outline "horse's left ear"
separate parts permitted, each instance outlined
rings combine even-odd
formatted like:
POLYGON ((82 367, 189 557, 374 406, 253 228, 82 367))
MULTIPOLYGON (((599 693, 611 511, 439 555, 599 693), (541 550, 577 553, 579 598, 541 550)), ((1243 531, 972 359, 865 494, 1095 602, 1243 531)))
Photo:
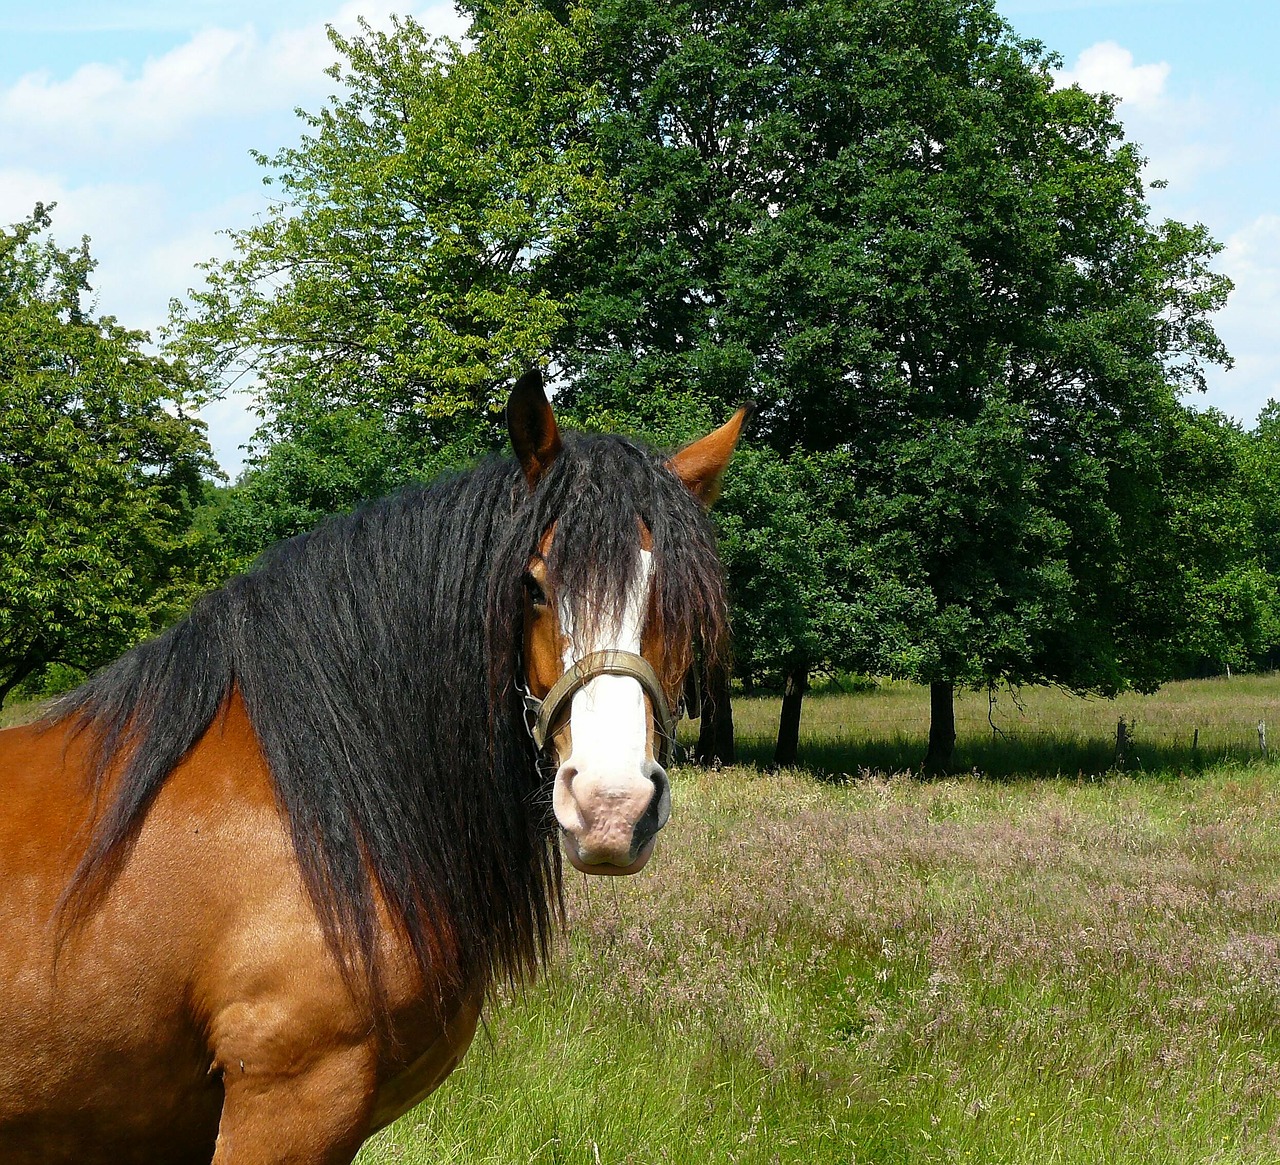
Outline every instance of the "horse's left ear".
POLYGON ((748 404, 741 407, 724 425, 671 456, 666 463, 668 469, 675 473, 706 507, 712 505, 719 494, 723 477, 745 424, 754 410, 753 405, 748 404))
POLYGON ((562 444, 559 429, 544 389, 541 371, 533 370, 522 375, 513 388, 506 407, 507 427, 512 444, 531 491, 561 452, 562 444))

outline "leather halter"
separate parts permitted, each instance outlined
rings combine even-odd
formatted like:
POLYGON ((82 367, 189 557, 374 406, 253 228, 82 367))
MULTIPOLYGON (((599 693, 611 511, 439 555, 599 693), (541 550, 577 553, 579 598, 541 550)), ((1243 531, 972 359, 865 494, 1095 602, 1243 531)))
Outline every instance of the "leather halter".
POLYGON ((659 678, 651 665, 641 655, 628 651, 609 649, 590 653, 577 661, 566 671, 541 701, 524 689, 523 694, 528 729, 539 753, 546 747, 563 711, 574 695, 593 679, 602 675, 618 675, 635 679, 650 699, 655 723, 658 748, 657 761, 664 769, 670 767, 674 754, 676 719, 671 710, 659 678))

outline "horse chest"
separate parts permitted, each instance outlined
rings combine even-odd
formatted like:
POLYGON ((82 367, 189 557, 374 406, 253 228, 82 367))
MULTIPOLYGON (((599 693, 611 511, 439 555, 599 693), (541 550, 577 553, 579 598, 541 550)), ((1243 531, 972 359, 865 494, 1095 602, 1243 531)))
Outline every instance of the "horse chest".
POLYGON ((369 1131, 375 1131, 388 1125, 413 1108, 438 1087, 457 1065, 470 1046, 477 1026, 481 1008, 479 1000, 473 998, 464 1001, 432 1042, 408 1064, 398 1069, 379 1086, 369 1131))

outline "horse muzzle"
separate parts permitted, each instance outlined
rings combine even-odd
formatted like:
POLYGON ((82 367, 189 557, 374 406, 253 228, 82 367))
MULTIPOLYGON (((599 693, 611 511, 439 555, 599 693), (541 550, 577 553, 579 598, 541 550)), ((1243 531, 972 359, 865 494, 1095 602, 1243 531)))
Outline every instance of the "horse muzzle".
POLYGON ((608 875, 629 874, 643 869, 654 849, 656 836, 669 820, 671 808, 670 784, 665 769, 655 761, 647 760, 641 772, 625 782, 579 771, 571 761, 561 765, 556 775, 552 804, 562 831, 565 854, 572 865, 584 873, 608 875))
POLYGON ((556 770, 552 799, 555 816, 563 831, 565 853, 573 867, 590 874, 621 874, 638 872, 651 856, 656 835, 667 823, 672 808, 667 768, 674 754, 675 721, 661 684, 651 665, 635 652, 613 649, 591 652, 568 669, 543 700, 523 691, 528 728, 539 752, 550 747, 554 732, 576 700, 586 701, 574 715, 575 719, 594 708, 604 721, 591 727, 579 720, 573 730, 573 752, 556 770), (649 704, 657 760, 647 755, 645 698, 649 704), (596 701, 590 700, 587 690, 594 680, 596 701))

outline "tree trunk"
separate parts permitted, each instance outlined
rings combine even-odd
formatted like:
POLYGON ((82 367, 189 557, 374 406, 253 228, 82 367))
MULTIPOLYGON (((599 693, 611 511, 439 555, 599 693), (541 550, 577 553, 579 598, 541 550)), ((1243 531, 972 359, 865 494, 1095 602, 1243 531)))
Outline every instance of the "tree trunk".
POLYGON ((930 725, 928 751, 924 763, 925 774, 929 776, 943 776, 950 772, 953 765, 956 736, 954 714, 954 684, 949 681, 937 681, 930 684, 930 725))
POLYGON ((799 665, 785 673, 785 684, 778 735, 773 762, 775 767, 794 766, 797 760, 799 730, 803 697, 808 688, 808 665, 799 665))
POLYGON ((12 667, 14 668, 6 674, 0 674, 0 707, 1 709, 8 694, 36 671, 39 664, 28 663, 25 659, 12 667))
POLYGON ((702 674, 702 704, 698 738, 693 758, 695 763, 705 766, 731 765, 736 761, 729 672, 726 666, 704 670, 702 674))

